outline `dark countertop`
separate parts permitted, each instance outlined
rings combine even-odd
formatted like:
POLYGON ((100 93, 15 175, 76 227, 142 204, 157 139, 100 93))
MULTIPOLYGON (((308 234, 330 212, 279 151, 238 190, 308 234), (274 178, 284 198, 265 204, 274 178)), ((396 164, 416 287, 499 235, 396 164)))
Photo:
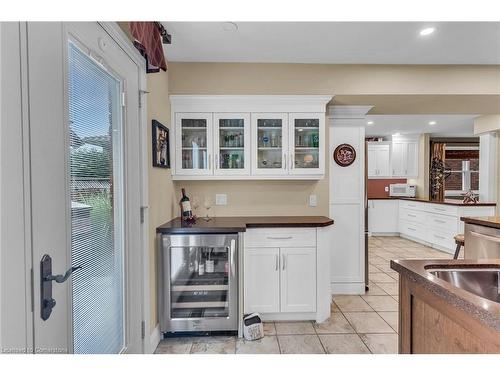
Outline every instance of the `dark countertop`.
POLYGON ((425 288, 456 308, 461 310, 467 314, 478 320, 483 324, 495 330, 500 332, 500 303, 495 302, 478 296, 465 290, 456 287, 445 281, 434 276, 427 271, 428 269, 459 268, 500 268, 500 260, 494 260, 490 259, 486 260, 442 260, 434 259, 432 260, 391 260, 391 268, 425 288))
POLYGON ((257 216, 253 217, 212 217, 210 221, 206 221, 202 218, 198 218, 194 224, 186 224, 178 217, 156 228, 156 233, 173 234, 206 233, 224 233, 245 232, 247 228, 291 227, 325 227, 333 224, 333 220, 324 216, 257 216))
POLYGON ((469 224, 474 224, 488 227, 500 229, 500 216, 492 216, 486 217, 461 217, 461 220, 469 224))
POLYGON ((441 201, 431 200, 427 198, 421 198, 415 197, 417 198, 403 197, 377 197, 375 198, 368 198, 368 200, 392 200, 397 199, 401 200, 414 201, 426 203, 438 204, 458 206, 496 206, 496 203, 492 202, 465 203, 458 199, 446 199, 441 201))

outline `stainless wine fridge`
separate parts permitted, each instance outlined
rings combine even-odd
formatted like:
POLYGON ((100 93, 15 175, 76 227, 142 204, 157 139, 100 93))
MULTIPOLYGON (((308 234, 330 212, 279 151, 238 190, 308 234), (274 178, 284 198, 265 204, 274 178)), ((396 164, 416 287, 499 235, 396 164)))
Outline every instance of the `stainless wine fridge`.
POLYGON ((163 334, 173 333, 192 332, 238 331, 238 234, 201 234, 199 235, 158 235, 159 260, 158 295, 160 327, 163 334))

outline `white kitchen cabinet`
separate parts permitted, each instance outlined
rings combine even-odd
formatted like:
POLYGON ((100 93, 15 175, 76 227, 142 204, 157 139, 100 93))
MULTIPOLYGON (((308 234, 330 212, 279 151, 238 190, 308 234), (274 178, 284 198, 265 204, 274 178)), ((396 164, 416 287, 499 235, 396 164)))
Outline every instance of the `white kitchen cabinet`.
POLYGON ((214 175, 229 176, 244 176, 249 175, 251 162, 250 157, 250 113, 213 113, 214 129, 214 175))
POLYGON ((374 199, 372 200, 368 200, 368 226, 369 232, 373 235, 387 235, 394 234, 399 232, 398 224, 399 208, 398 199, 374 199))
POLYGON ((175 149, 175 156, 176 174, 181 175, 186 175, 201 176, 213 174, 213 162, 212 164, 213 152, 212 113, 176 113, 175 118, 175 143, 177 146, 175 149))
POLYGON ((255 179, 259 180, 296 179, 318 180, 324 177, 325 169, 325 115, 326 105, 332 97, 316 95, 170 95, 173 128, 172 149, 175 155, 172 168, 174 180, 236 180, 255 179))
POLYGON ((252 175, 284 176, 288 174, 289 168, 288 162, 289 158, 288 137, 289 133, 288 126, 288 113, 252 113, 252 175))
POLYGON ((391 157, 392 165, 392 176, 395 177, 404 177, 402 178, 417 177, 418 175, 418 141, 394 141, 392 145, 392 153, 391 157))
POLYGON ((281 262, 281 292, 280 294, 281 306, 280 312, 316 312, 316 248, 280 248, 281 262))
POLYGON ((391 147, 390 143, 386 142, 368 142, 367 150, 368 152, 368 178, 387 178, 391 176, 391 147))
POLYGON ((244 265, 243 302, 243 313, 257 312, 263 314, 264 320, 307 320, 314 319, 321 321, 329 316, 330 293, 329 289, 328 264, 320 264, 321 254, 328 249, 318 249, 318 228, 258 228, 246 230, 244 241, 245 245, 243 260, 244 265))
POLYGON ((279 248, 246 248, 244 260, 244 289, 245 313, 253 312, 268 313, 280 312, 280 258, 280 252, 279 248))
POLYGON ((325 167, 324 166, 325 161, 323 156, 325 149, 325 117, 323 113, 290 113, 289 116, 289 174, 293 175, 316 174, 324 174, 325 167))

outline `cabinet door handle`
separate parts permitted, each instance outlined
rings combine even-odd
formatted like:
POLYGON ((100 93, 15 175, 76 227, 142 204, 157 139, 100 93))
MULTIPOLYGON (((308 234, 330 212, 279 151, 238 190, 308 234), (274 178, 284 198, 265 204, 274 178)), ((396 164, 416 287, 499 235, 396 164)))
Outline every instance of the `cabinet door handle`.
POLYGON ((410 217, 416 217, 416 215, 410 214, 407 215, 410 217))
POLYGON ((294 165, 293 167, 294 162, 293 164, 294 157, 294 155, 292 152, 290 155, 290 169, 293 169, 294 165))
POLYGON ((282 163, 283 167, 281 168, 286 169, 287 165, 287 157, 286 153, 283 153, 283 165, 282 163))
POLYGON ((279 267, 279 257, 277 253, 275 256, 275 270, 278 271, 279 267))
POLYGON ((214 158, 214 169, 218 169, 219 157, 219 156, 217 153, 214 158))
POLYGON ((267 239, 277 240, 281 240, 292 239, 293 237, 294 236, 279 237, 267 236, 267 239))
POLYGON ((446 221, 438 219, 434 219, 435 222, 440 223, 444 223, 442 224, 446 223, 446 221))
POLYGON ((212 167, 212 156, 210 153, 208 156, 208 162, 207 169, 209 169, 209 171, 212 167))
POLYGON ((282 270, 285 270, 285 262, 286 256, 284 255, 282 255, 282 270))

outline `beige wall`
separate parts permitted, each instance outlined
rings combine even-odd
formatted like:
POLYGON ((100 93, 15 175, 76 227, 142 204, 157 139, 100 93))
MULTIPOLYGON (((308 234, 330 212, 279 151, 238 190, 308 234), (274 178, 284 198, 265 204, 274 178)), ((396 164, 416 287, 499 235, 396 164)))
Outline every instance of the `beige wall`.
MULTIPOLYGON (((152 136, 152 132, 151 121, 154 119, 159 121, 170 129, 170 103, 168 99, 169 91, 169 73, 161 71, 158 73, 147 74, 147 89, 149 93, 147 97, 147 130, 148 148, 147 152, 148 156, 149 196, 149 239, 150 289, 152 305, 151 308, 151 319, 150 330, 153 331, 158 322, 157 309, 156 262, 156 227, 170 220, 176 215, 175 208, 174 186, 172 180, 170 170, 152 167, 152 146, 150 141, 152 136)), ((131 40, 128 22, 119 22, 118 24, 131 40)))
MULTIPOLYGON (((500 115, 489 115, 477 117, 474 121, 474 134, 479 134, 488 132, 492 131, 496 131, 500 130, 500 115)), ((496 109, 500 110, 500 108, 496 109)))
POLYGON ((497 161, 497 198, 496 215, 500 217, 500 131, 497 131, 497 155, 496 159, 497 161))
MULTIPOLYGON (((495 66, 427 66, 284 64, 232 63, 169 63, 169 80, 170 94, 301 94, 358 95, 365 94, 378 95, 499 94, 500 68, 495 66)), ((200 181, 194 182, 184 181, 175 183, 177 196, 181 187, 185 187, 189 195, 203 197, 209 194, 213 200, 216 193, 224 193, 228 195, 228 206, 215 206, 211 211, 216 215, 286 215, 315 214, 328 215, 329 196, 328 177, 319 181, 287 181, 283 182, 261 181, 200 181), (308 194, 317 194, 318 206, 314 208, 308 206, 308 194)), ((428 137, 420 139, 419 177, 416 181, 420 195, 428 196, 428 137)), ((200 207, 197 214, 205 214, 204 208, 200 207)))
MULTIPOLYGON (((158 321, 157 312, 156 283, 156 248, 155 244, 156 234, 156 227, 170 220, 178 214, 176 210, 176 199, 174 195, 174 187, 171 176, 171 171, 165 169, 152 167, 152 157, 151 142, 148 142, 149 186, 149 218, 150 280, 150 287, 152 304, 151 317, 151 329, 154 329, 158 321)), ((151 131, 151 121, 155 118, 170 129, 170 106, 168 98, 169 88, 168 72, 160 72, 147 75, 147 89, 150 93, 148 95, 148 121, 147 125, 148 133, 148 140, 152 138, 151 131)))

